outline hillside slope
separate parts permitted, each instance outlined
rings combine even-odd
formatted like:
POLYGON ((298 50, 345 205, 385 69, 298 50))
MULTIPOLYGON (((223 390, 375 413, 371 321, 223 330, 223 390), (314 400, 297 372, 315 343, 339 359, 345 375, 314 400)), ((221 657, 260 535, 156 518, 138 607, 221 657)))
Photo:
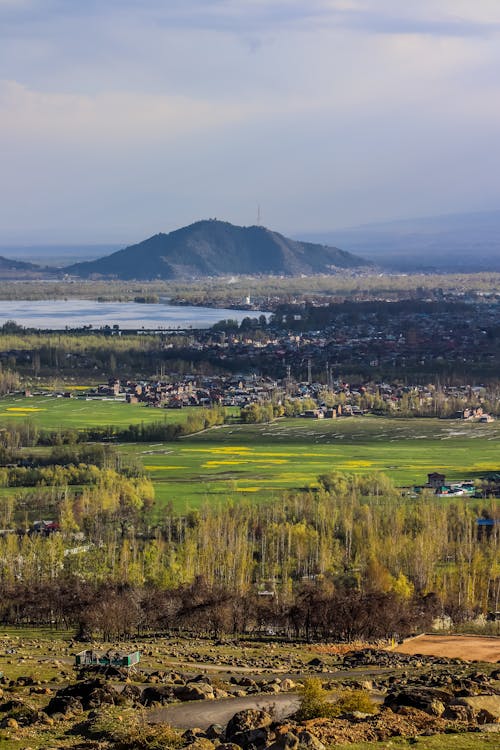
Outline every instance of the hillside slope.
POLYGON ((83 277, 96 276, 107 276, 123 279, 156 279, 195 278, 233 274, 272 274, 287 275, 327 273, 338 268, 352 268, 369 264, 364 259, 334 247, 292 240, 260 226, 242 227, 215 220, 203 220, 167 234, 160 233, 140 243, 131 246, 95 261, 75 264, 64 269, 66 273, 83 277))

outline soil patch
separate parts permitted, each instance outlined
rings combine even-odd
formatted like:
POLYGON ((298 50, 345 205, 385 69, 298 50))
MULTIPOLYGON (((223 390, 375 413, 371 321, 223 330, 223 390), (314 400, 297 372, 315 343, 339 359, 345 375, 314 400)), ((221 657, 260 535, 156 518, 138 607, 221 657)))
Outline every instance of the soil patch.
POLYGON ((469 661, 475 660, 494 663, 500 661, 500 637, 467 636, 451 635, 430 635, 424 634, 399 645, 393 650, 398 653, 413 655, 418 654, 431 655, 439 657, 458 658, 469 661))

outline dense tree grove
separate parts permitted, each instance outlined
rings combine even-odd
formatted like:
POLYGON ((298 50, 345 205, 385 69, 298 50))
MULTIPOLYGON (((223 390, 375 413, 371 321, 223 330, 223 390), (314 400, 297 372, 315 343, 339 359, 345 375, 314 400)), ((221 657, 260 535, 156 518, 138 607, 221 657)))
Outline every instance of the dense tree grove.
POLYGON ((499 524, 482 534, 476 517, 498 518, 497 500, 445 502, 432 496, 403 497, 384 475, 355 476, 337 473, 321 477, 319 491, 291 494, 269 504, 243 503, 207 507, 180 518, 166 511, 161 523, 153 528, 149 524, 154 490, 144 477, 126 477, 111 469, 101 469, 98 481, 76 493, 60 492, 55 500, 62 532, 47 537, 7 533, 0 537, 0 569, 1 619, 5 622, 69 621, 96 632, 105 632, 106 612, 98 607, 106 587, 106 605, 137 612, 137 622, 128 618, 129 627, 163 629, 182 627, 225 631, 278 626, 298 635, 328 634, 347 638, 409 632, 439 610, 458 618, 500 607, 499 524), (79 601, 75 611, 62 605, 59 614, 54 614, 57 596, 51 597, 48 611, 42 597, 32 600, 28 591, 44 590, 50 586, 79 601), (76 540, 82 530, 86 543, 76 540))

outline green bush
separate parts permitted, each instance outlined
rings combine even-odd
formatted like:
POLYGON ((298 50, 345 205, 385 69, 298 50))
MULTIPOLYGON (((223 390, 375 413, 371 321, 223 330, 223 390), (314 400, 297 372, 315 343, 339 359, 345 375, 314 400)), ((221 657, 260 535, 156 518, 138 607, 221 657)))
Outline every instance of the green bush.
POLYGON ((377 707, 366 690, 353 689, 343 691, 333 706, 336 715, 357 711, 364 713, 371 714, 375 713, 377 711, 377 707))
POLYGON ((356 711, 373 715, 377 710, 377 706, 372 700, 368 692, 363 690, 344 690, 333 703, 331 699, 331 694, 323 688, 321 681, 317 678, 309 678, 304 681, 304 685, 301 691, 301 703, 296 715, 297 720, 302 721, 318 718, 333 718, 345 713, 356 711))
POLYGON ((296 715, 297 720, 304 721, 316 718, 327 718, 334 715, 334 705, 328 700, 329 694, 323 687, 321 681, 317 678, 309 678, 304 681, 303 687, 301 690, 301 703, 296 715))

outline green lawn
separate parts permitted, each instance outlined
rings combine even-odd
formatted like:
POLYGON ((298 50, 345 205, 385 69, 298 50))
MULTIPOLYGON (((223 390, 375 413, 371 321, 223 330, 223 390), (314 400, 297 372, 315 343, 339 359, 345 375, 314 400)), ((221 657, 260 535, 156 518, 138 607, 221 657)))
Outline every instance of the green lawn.
POLYGON ((424 483, 428 472, 438 470, 451 480, 474 478, 497 470, 500 466, 499 440, 500 423, 482 425, 435 420, 400 420, 372 417, 332 421, 312 421, 301 419, 281 420, 271 425, 237 425, 221 427, 168 444, 137 444, 120 446, 123 453, 137 455, 155 483, 158 506, 171 501, 178 511, 198 507, 206 501, 224 501, 229 497, 251 497, 258 500, 280 495, 283 490, 317 486, 318 475, 332 471, 363 473, 378 471, 388 474, 398 486, 424 483))
POLYGON ((0 399, 0 423, 30 420, 39 427, 48 429, 69 428, 79 429, 88 427, 113 425, 125 427, 130 424, 147 423, 166 420, 177 423, 184 422, 190 409, 165 409, 149 408, 142 404, 128 404, 122 401, 87 399, 83 396, 75 398, 60 398, 51 395, 28 398, 17 396, 11 396, 0 399))

